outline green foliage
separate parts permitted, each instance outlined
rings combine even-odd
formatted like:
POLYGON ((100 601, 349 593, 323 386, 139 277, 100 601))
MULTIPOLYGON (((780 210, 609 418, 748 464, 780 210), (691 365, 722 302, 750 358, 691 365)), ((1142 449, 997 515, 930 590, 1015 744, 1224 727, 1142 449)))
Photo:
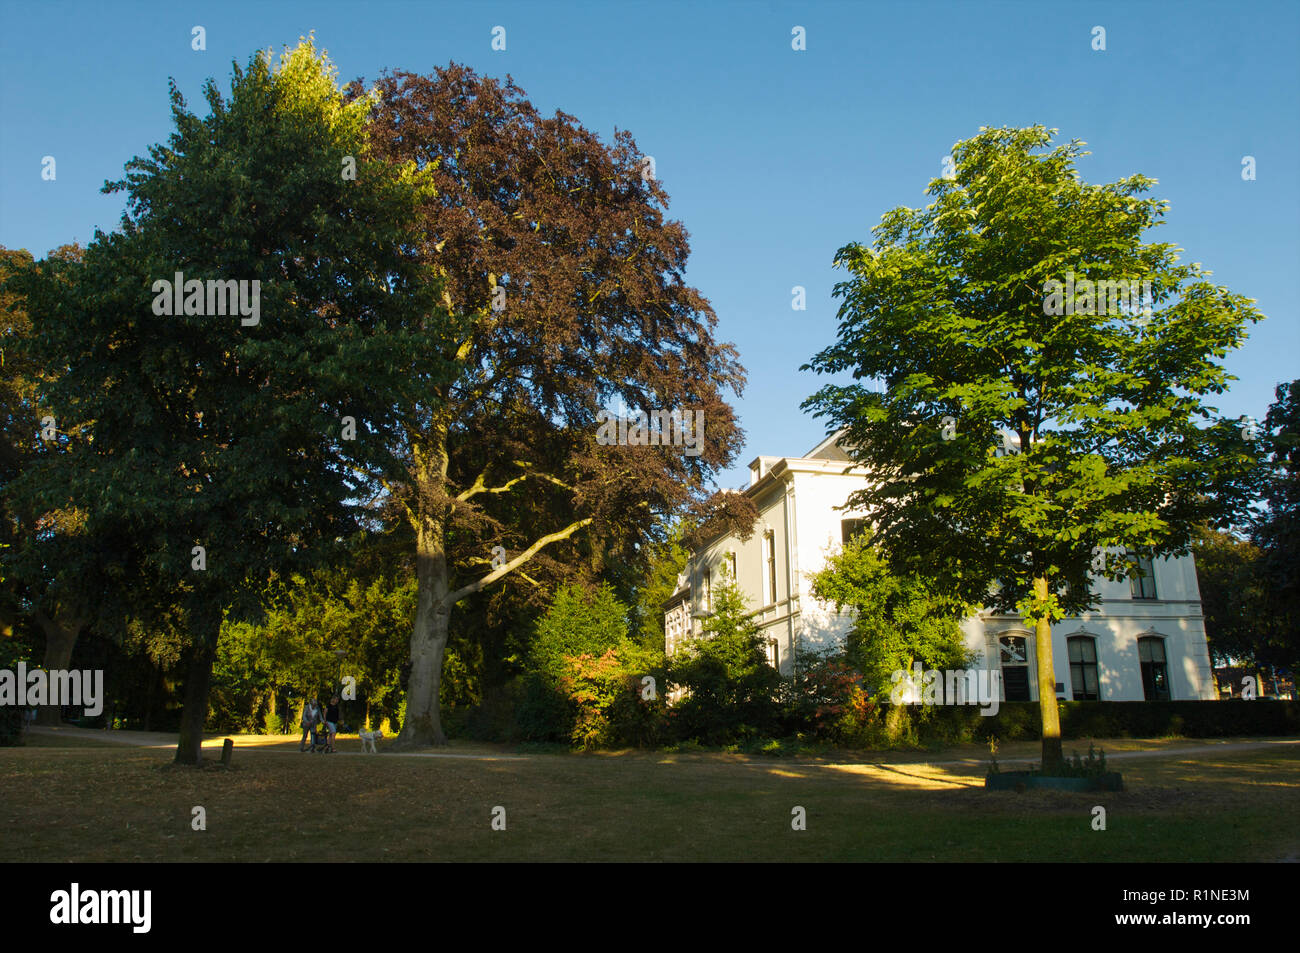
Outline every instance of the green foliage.
MULTIPOLYGON (((285 697, 295 698, 299 712, 302 698, 340 690, 340 676, 355 678, 357 700, 343 703, 348 724, 359 725, 368 709, 373 723, 396 715, 401 698, 401 679, 406 637, 414 610, 416 584, 411 574, 385 574, 367 581, 353 572, 320 570, 310 575, 273 580, 263 597, 267 607, 264 619, 258 624, 228 621, 223 627, 214 671, 211 705, 218 727, 255 729, 264 698, 274 711, 281 711, 285 697)), ((476 693, 476 683, 450 648, 449 670, 463 677, 448 679, 443 691, 456 693, 461 703, 476 693)))
POLYGON ((1296 674, 1300 669, 1300 380, 1279 385, 1264 423, 1271 468, 1265 495, 1266 510, 1258 514, 1252 529, 1252 541, 1260 548, 1257 579, 1262 597, 1258 621, 1256 659, 1262 663, 1284 667, 1296 674))
MULTIPOLYGON (((0 747, 22 745, 24 723, 24 711, 18 705, 0 705, 0 747)), ((32 648, 22 640, 7 634, 0 634, 0 670, 7 670, 15 672, 20 661, 24 661, 33 666, 32 648)))
POLYGON ((1256 545, 1231 533, 1201 528, 1192 548, 1210 652, 1216 664, 1223 665, 1234 661, 1254 666, 1261 664, 1268 655, 1267 641, 1274 622, 1265 613, 1264 604, 1266 595, 1260 566, 1262 554, 1256 545))
POLYGON ((1104 750, 1095 748, 1090 742, 1087 758, 1083 760, 1077 752, 1071 757, 1062 762, 1060 776, 1069 777, 1098 777, 1108 772, 1104 750))
POLYGON ((263 730, 265 734, 273 735, 281 733, 285 726, 285 722, 275 707, 268 707, 263 720, 263 730))
POLYGON ((713 614, 703 622, 701 636, 681 644, 670 661, 669 672, 672 683, 685 691, 685 696, 669 709, 670 736, 681 739, 696 739, 709 746, 775 735, 780 724, 780 674, 768 663, 758 625, 748 617, 744 597, 733 581, 725 579, 713 590, 713 614))
POLYGON ((566 672, 559 685, 575 712, 570 740, 575 747, 587 749, 624 744, 640 746, 654 743, 664 711, 663 698, 644 699, 642 679, 647 674, 645 661, 635 649, 609 650, 599 657, 586 654, 565 659, 566 672))
POLYGON ((585 655, 600 656, 610 650, 628 645, 628 609, 618 599, 610 586, 602 584, 593 592, 575 584, 560 587, 547 611, 538 622, 530 653, 530 669, 550 685, 557 686, 569 671, 565 659, 585 655))
MULTIPOLYGON (((1217 738, 1294 735, 1300 732, 1300 703, 1266 700, 1238 701, 1101 702, 1059 701, 1061 733, 1065 739, 1109 738, 1217 738)), ((887 721, 890 707, 899 708, 900 719, 909 727, 903 736, 912 738, 905 744, 927 746, 966 743, 986 743, 994 736, 999 742, 1040 740, 1041 730, 1037 702, 1002 702, 996 715, 983 715, 977 706, 880 706, 887 721)), ((891 747, 897 743, 882 735, 878 742, 891 747)))
POLYGON ((888 696, 894 671, 910 671, 914 662, 938 670, 965 668, 969 660, 960 621, 969 614, 970 607, 954 596, 946 596, 934 583, 914 573, 893 573, 883 555, 873 548, 870 532, 859 534, 828 560, 825 568, 813 578, 813 594, 835 605, 838 610, 851 609, 856 615, 846 641, 847 661, 864 674, 866 690, 873 696, 888 696))
POLYGON ((580 747, 594 747, 617 743, 634 743, 653 734, 641 710, 627 704, 633 681, 638 682, 663 654, 636 644, 628 636, 628 609, 604 583, 593 591, 577 585, 560 586, 545 614, 537 622, 518 701, 515 723, 506 732, 528 742, 569 742, 580 747))
POLYGON ((815 738, 845 746, 865 745, 875 740, 876 703, 871 700, 865 686, 865 679, 843 655, 797 652, 794 668, 795 673, 786 686, 785 719, 787 726, 798 732, 806 732, 815 738))
POLYGON ((851 277, 840 284, 839 339, 808 365, 819 373, 850 373, 862 383, 826 386, 804 403, 836 428, 845 427, 856 460, 884 478, 854 496, 851 503, 872 513, 891 566, 938 578, 940 589, 973 603, 1016 610, 1031 620, 1059 618, 1096 602, 1087 582, 1096 552, 1112 550, 1104 572, 1115 579, 1132 572, 1140 548, 1167 555, 1185 552, 1198 522, 1222 523, 1242 515, 1259 478, 1259 451, 1203 400, 1224 390, 1231 379, 1220 360, 1246 339, 1246 325, 1261 318, 1250 300, 1212 283, 1200 265, 1182 263, 1175 245, 1143 241, 1164 216, 1168 203, 1142 196, 1155 182, 1139 174, 1108 185, 1088 185, 1077 175, 1078 141, 1050 148, 1052 131, 1039 127, 988 129, 953 147, 956 177, 931 182, 932 203, 923 209, 898 208, 884 215, 873 245, 847 244, 835 258, 851 277), (1046 313, 1049 281, 1065 282, 1069 271, 1080 281, 1150 281, 1153 300, 1149 319, 1133 308, 1086 307, 1081 297, 1071 314, 1046 313), (872 379, 885 381, 883 395, 866 384, 872 379))
POLYGON ((23 473, 24 491, 38 507, 84 512, 90 539, 112 540, 67 567, 106 614, 130 620, 178 612, 192 649, 179 759, 195 764, 206 705, 206 679, 223 621, 256 620, 264 580, 312 569, 365 518, 349 455, 364 453, 366 429, 382 426, 441 373, 436 346, 447 332, 428 273, 408 256, 416 208, 431 195, 426 173, 368 156, 367 123, 373 98, 344 99, 328 60, 306 40, 273 66, 269 54, 234 67, 228 99, 211 80, 203 87, 207 116, 192 113, 173 83, 171 138, 128 163, 124 179, 105 188, 128 193, 120 231, 96 234, 81 263, 50 258, 23 285, 40 359, 60 373, 39 390, 67 438, 61 453, 23 473), (258 287, 256 314, 215 314, 215 288, 203 293, 204 282, 242 282, 247 306, 258 287), (200 288, 179 315, 161 307, 178 272, 200 288), (341 440, 342 417, 355 417, 360 440, 341 440), (356 178, 342 175, 348 157, 356 160, 356 178), (205 547, 205 562, 198 565, 194 546, 205 547))
POLYGON ((651 546, 649 554, 649 566, 645 581, 637 590, 634 611, 634 637, 644 645, 663 649, 665 642, 663 604, 675 593, 677 578, 685 567, 690 551, 683 543, 685 528, 684 523, 677 523, 664 540, 651 546))

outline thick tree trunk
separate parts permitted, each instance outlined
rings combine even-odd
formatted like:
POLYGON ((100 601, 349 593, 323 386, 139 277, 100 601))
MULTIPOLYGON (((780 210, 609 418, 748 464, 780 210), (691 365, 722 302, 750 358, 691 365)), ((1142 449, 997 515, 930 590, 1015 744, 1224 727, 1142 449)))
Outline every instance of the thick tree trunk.
MULTIPOLYGON (((1040 706, 1042 745, 1042 764, 1044 769, 1062 762, 1063 758, 1058 707, 1055 688, 1055 675, 1050 618, 1041 616, 1036 620, 1035 644, 1037 663, 1037 678, 1040 706)), ((1047 599, 1049 588, 1046 578, 1035 578, 1034 591, 1040 605, 1047 599)))
POLYGON ((412 666, 407 688, 405 716, 399 737, 394 746, 398 750, 431 745, 446 745, 447 739, 441 728, 439 699, 442 667, 448 632, 448 611, 426 606, 421 598, 411 640, 411 656, 412 666))
POLYGON ((441 728, 439 702, 441 678, 451 607, 446 601, 450 591, 445 546, 445 517, 439 493, 445 486, 447 469, 446 437, 449 423, 445 417, 434 422, 430 439, 417 455, 416 494, 417 606, 411 639, 411 668, 407 686, 405 716, 394 748, 400 750, 432 745, 446 745, 447 739, 441 728))
POLYGON ((191 649, 176 757, 175 763, 198 766, 201 762, 201 749, 203 730, 206 721, 212 670, 216 655, 215 646, 220 623, 215 626, 205 626, 194 632, 195 641, 191 649))
MULTIPOLYGON (((57 613, 52 619, 39 610, 35 616, 46 637, 43 665, 47 671, 66 670, 70 663, 71 655, 79 635, 81 624, 80 620, 69 619, 57 613)), ((57 705, 43 705, 38 707, 36 723, 40 725, 57 726, 62 723, 61 707, 57 705)))

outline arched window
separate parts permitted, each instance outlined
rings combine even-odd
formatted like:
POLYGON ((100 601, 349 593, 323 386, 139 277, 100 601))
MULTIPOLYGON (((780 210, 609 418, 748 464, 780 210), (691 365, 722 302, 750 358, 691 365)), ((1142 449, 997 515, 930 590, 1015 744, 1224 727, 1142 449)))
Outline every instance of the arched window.
POLYGON ((1073 700, 1100 700, 1096 642, 1094 637, 1083 635, 1075 635, 1067 639, 1069 661, 1073 696, 1073 700))
POLYGON ((1145 699, 1149 701, 1165 701, 1170 699, 1166 652, 1164 638, 1156 636, 1146 636, 1138 639, 1140 665, 1145 699))
POLYGON ((1023 636, 1004 636, 999 637, 1001 672, 1005 701, 1031 701, 1027 640, 1023 636))

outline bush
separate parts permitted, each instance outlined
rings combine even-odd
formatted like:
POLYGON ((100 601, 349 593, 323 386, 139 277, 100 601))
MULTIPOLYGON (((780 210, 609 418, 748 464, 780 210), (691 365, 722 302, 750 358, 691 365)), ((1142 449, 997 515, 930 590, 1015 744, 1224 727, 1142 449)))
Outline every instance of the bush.
POLYGON ((656 690, 654 699, 646 697, 649 686, 642 681, 647 674, 653 677, 657 686, 661 681, 662 673, 647 672, 645 652, 629 647, 622 650, 610 649, 599 657, 586 654, 565 659, 566 670, 559 687, 571 705, 572 723, 569 739, 574 746, 586 749, 619 745, 641 746, 654 744, 661 734, 664 705, 656 690))
POLYGON ((273 735, 281 733, 283 725, 283 720, 276 709, 276 701, 273 696, 263 722, 264 733, 273 735))
POLYGON ((743 596, 732 582, 723 582, 714 592, 714 614, 704 623, 702 637, 687 642, 668 668, 671 681, 685 690, 685 696, 669 710, 666 727, 670 737, 676 740, 694 739, 712 747, 774 737, 779 731, 782 712, 782 676, 768 663, 758 627, 747 614, 743 596))
MULTIPOLYGON (((22 746, 25 726, 24 709, 15 704, 0 705, 0 746, 22 746)), ((21 644, 10 638, 0 638, 0 670, 7 670, 16 674, 18 661, 25 660, 32 665, 21 644)))
POLYGON ((796 675, 786 683, 785 728, 787 732, 799 734, 808 733, 817 739, 845 746, 862 746, 878 740, 876 706, 865 691, 863 675, 850 666, 842 654, 822 655, 800 652, 796 658, 796 675))
POLYGON ((522 680, 522 696, 516 709, 514 725, 507 740, 517 741, 568 743, 572 736, 576 719, 576 713, 572 704, 552 682, 541 673, 527 673, 522 680))
MULTIPOLYGON (((1300 703, 1260 699, 1253 701, 1084 702, 1070 701, 1058 702, 1063 739, 1136 737, 1141 738, 1183 737, 1202 738, 1245 736, 1283 736, 1300 734, 1300 703)), ((915 727, 921 740, 929 745, 987 741, 994 737, 1001 741, 1032 741, 1041 739, 1038 702, 1003 702, 996 715, 982 716, 978 706, 898 706, 901 718, 915 727)))

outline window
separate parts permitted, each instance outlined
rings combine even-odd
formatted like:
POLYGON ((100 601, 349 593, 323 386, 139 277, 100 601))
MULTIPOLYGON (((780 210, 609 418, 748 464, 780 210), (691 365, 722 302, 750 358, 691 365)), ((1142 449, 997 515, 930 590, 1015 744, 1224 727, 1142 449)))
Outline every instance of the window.
POLYGON ((767 654, 769 663, 779 671, 779 644, 777 638, 772 638, 768 640, 768 650, 767 654))
POLYGON ((705 612, 712 612, 711 593, 711 570, 706 569, 704 573, 703 584, 703 606, 705 612))
POLYGON ((1163 637, 1147 636, 1138 639, 1139 656, 1145 699, 1149 701, 1166 701, 1170 699, 1166 656, 1163 637))
POLYGON ((1067 639, 1068 650, 1073 696, 1073 700, 1090 700, 1095 701, 1100 699, 1096 646, 1096 639, 1086 636, 1072 636, 1067 639))
POLYGON ((1013 636, 1004 636, 999 638, 1000 650, 1000 660, 1005 701, 1031 701, 1027 645, 1025 637, 1013 636))
POLYGON ((724 559, 725 575, 734 583, 737 579, 737 558, 735 552, 727 553, 724 559))
POLYGON ((1136 557, 1138 576, 1132 577, 1131 582, 1132 598, 1136 600, 1141 599, 1149 599, 1153 600, 1157 598, 1154 573, 1153 560, 1149 555, 1140 555, 1136 557))
POLYGON ((851 539, 863 532, 866 528, 867 521, 864 519, 845 519, 841 521, 842 539, 842 543, 847 545, 851 539))
POLYGON ((764 605, 770 605, 776 602, 777 581, 774 530, 769 530, 764 537, 764 544, 766 560, 766 583, 764 605))

